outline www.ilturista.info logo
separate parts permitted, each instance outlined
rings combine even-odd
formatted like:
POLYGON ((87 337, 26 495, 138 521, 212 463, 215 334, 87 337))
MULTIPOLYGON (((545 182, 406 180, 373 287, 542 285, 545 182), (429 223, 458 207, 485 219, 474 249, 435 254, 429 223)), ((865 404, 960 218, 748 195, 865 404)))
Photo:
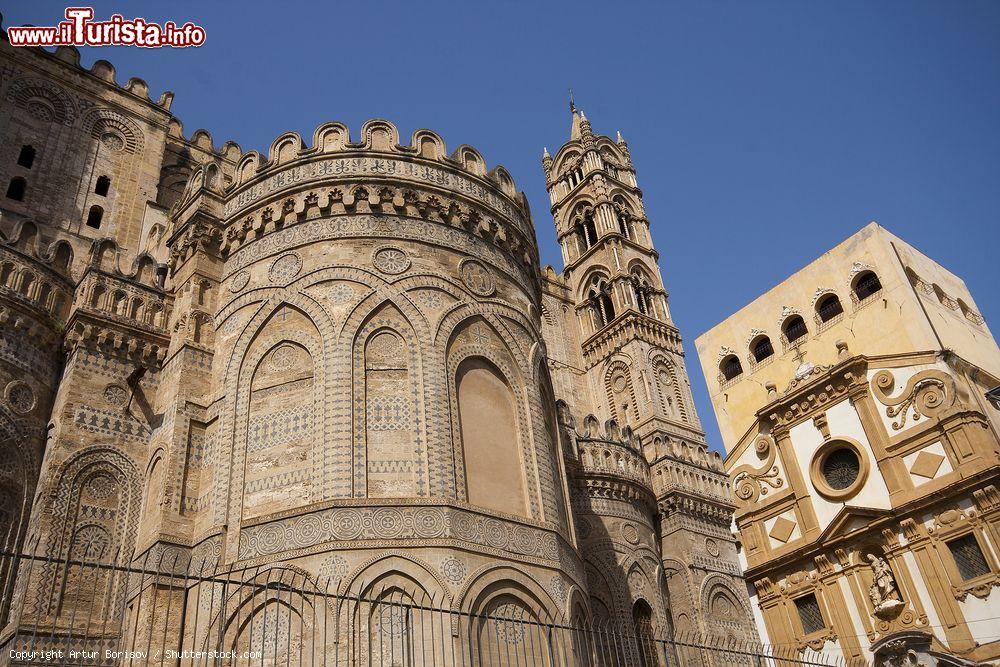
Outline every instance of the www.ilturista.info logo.
POLYGON ((125 19, 122 15, 114 14, 106 21, 93 21, 94 11, 92 7, 68 7, 65 11, 65 20, 54 26, 31 26, 9 27, 7 31, 8 40, 14 46, 137 46, 147 48, 170 47, 180 48, 203 45, 207 35, 203 27, 187 22, 179 26, 171 20, 161 25, 141 18, 125 19))

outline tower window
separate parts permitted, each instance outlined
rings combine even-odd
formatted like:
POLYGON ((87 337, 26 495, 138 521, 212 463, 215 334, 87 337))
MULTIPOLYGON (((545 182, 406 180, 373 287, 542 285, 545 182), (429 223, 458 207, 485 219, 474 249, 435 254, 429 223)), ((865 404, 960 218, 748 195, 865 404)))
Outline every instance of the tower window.
POLYGON ((761 362, 770 357, 775 353, 769 337, 764 336, 756 340, 752 347, 752 353, 756 362, 761 362))
POLYGON ((110 188, 111 180, 108 176, 102 175, 97 179, 94 192, 98 195, 103 196, 107 196, 110 188))
POLYGON ((90 208, 86 223, 87 226, 92 228, 99 229, 101 225, 104 211, 102 207, 95 205, 90 208))
POLYGON ((614 320, 615 316, 615 307, 610 293, 610 289, 607 282, 599 278, 595 278, 595 282, 589 293, 589 297, 593 307, 596 311, 598 328, 604 327, 614 320))
POLYGON ((23 145, 20 150, 16 165, 29 169, 32 167, 36 152, 34 148, 30 145, 23 145))
POLYGON ((723 376, 726 381, 732 380, 740 376, 743 372, 742 366, 738 358, 734 355, 729 355, 720 363, 720 370, 723 376))
POLYGON ((783 326, 783 332, 787 341, 791 343, 803 337, 807 334, 807 328, 802 316, 795 315, 787 319, 783 326))
POLYGON ((878 277, 874 272, 868 271, 859 275, 855 282, 854 290, 856 297, 860 301, 881 291, 882 286, 878 277))
POLYGON ((584 252, 589 249, 597 242, 597 232, 592 211, 588 210, 581 215, 578 224, 578 233, 582 242, 584 252))
POLYGON ((793 600, 803 629, 806 634, 811 634, 823 630, 826 626, 818 601, 815 594, 809 594, 793 600))
POLYGON ((26 189, 26 180, 21 177, 14 177, 9 183, 6 193, 6 198, 17 201, 23 201, 26 189))
POLYGON ((976 537, 972 534, 968 534, 962 537, 946 543, 953 557, 962 579, 967 581, 990 573, 990 568, 976 537))
POLYGON ((816 309, 820 319, 824 323, 830 321, 837 316, 843 313, 843 309, 839 298, 833 293, 822 298, 817 304, 816 309))

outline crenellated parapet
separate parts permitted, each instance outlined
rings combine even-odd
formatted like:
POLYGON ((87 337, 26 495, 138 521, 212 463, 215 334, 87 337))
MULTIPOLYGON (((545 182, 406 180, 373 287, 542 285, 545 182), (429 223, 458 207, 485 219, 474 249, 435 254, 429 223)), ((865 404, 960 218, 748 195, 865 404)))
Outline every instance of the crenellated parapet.
POLYGON ((492 263, 524 284, 537 284, 538 254, 529 210, 523 194, 518 193, 508 172, 501 165, 488 170, 484 159, 474 148, 462 145, 448 156, 443 139, 429 130, 417 130, 408 146, 400 143, 396 127, 387 121, 373 120, 364 124, 360 141, 353 141, 345 125, 330 122, 317 128, 309 148, 297 134, 288 133, 275 140, 266 159, 254 151, 240 156, 231 178, 222 162, 196 168, 170 215, 175 219, 201 195, 218 195, 223 203, 218 216, 226 222, 221 248, 229 272, 239 270, 278 244, 307 243, 314 240, 380 235, 386 217, 413 220, 400 231, 415 238, 447 245, 466 238, 493 259, 492 263))
POLYGON ((595 496, 615 498, 631 501, 650 502, 652 489, 649 465, 643 455, 639 439, 629 427, 622 428, 613 420, 609 420, 602 425, 594 415, 586 415, 579 429, 567 409, 563 405, 561 426, 564 440, 568 445, 567 467, 580 486, 595 496))
POLYGON ((130 271, 123 271, 120 265, 120 248, 112 239, 102 239, 93 243, 89 262, 76 286, 75 297, 66 328, 65 345, 69 352, 81 346, 97 350, 147 366, 158 367, 162 361, 169 343, 168 323, 173 300, 164 287, 165 268, 145 253, 131 262, 130 271))
POLYGON ((58 330, 67 315, 72 296, 73 282, 69 272, 72 258, 72 249, 67 241, 47 243, 40 236, 38 228, 31 220, 22 220, 12 229, 10 239, 0 243, 0 286, 9 304, 24 309, 39 318, 39 323, 58 330))

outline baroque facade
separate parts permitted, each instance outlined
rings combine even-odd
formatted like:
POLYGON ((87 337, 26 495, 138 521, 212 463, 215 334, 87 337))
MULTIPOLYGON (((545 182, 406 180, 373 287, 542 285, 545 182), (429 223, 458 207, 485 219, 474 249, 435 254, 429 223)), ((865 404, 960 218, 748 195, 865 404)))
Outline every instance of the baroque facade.
POLYGON ((1000 437, 1000 413, 985 395, 1000 383, 1000 352, 963 281, 874 222, 697 339, 697 347, 728 452, 726 463, 738 504, 734 517, 743 548, 741 555, 761 635, 769 641, 840 653, 850 660, 882 664, 972 665, 1000 659, 996 620, 1000 615, 1000 437))
MULTIPOLYGON (((125 568, 152 562, 219 571, 290 572, 301 581, 333 581, 340 595, 363 597, 389 590, 400 600, 432 599, 457 613, 516 613, 540 622, 600 620, 747 640, 756 638, 730 525, 733 505, 721 456, 708 452, 693 404, 678 330, 672 322, 627 144, 594 134, 583 114, 573 110, 570 140, 543 164, 566 268, 540 267, 532 218, 510 175, 465 145, 448 154, 439 135, 421 129, 404 145, 392 123, 369 120, 356 138, 339 122, 318 126, 308 144, 294 132, 277 137, 266 156, 226 143, 219 149, 204 130, 185 138, 167 92, 154 102, 139 78, 120 86, 105 60, 85 71, 75 49, 15 49, 0 43, 0 174, 6 194, 0 202, 0 365, 4 550, 31 554, 31 565, 0 573, 16 604, 4 609, 7 638, 42 629, 54 637, 76 628, 78 646, 108 648, 129 627, 134 637, 159 626, 186 645, 204 646, 204 637, 184 637, 188 602, 174 586, 152 586, 138 605, 128 578, 107 569, 77 580, 51 561, 92 561, 125 568)), ((327 638, 307 637, 309 624, 293 605, 265 596, 229 618, 225 601, 215 630, 232 646, 247 646, 265 626, 237 622, 270 613, 297 642, 327 652, 343 629, 370 622, 344 615, 327 638)))

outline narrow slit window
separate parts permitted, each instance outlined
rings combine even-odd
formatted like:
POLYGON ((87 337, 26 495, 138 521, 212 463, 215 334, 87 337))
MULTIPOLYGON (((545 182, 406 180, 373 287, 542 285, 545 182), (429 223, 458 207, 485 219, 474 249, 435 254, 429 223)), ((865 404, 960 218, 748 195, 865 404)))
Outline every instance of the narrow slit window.
POLYGON ((19 177, 14 177, 9 183, 6 193, 6 198, 17 201, 23 201, 26 189, 26 179, 19 177))
POLYGON ((107 196, 110 189, 111 181, 109 177, 102 175, 97 179, 94 192, 100 196, 107 196))
POLYGON ((20 150, 17 161, 17 165, 24 168, 29 169, 32 167, 36 153, 35 149, 30 145, 23 145, 20 150))
POLYGON ((90 208, 86 223, 87 226, 98 230, 101 226, 104 210, 99 205, 95 205, 90 208))

